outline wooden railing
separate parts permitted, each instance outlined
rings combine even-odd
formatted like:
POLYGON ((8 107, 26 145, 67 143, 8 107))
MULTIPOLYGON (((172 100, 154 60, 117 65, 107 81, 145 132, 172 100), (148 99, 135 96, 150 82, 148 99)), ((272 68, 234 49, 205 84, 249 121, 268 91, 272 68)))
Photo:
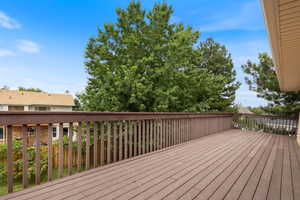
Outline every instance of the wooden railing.
POLYGON ((50 181, 56 178, 60 178, 74 173, 119 161, 151 152, 167 148, 204 136, 232 128, 232 114, 227 113, 221 114, 172 113, 108 113, 86 112, 0 112, 0 125, 5 126, 5 144, 7 148, 6 155, 7 191, 12 193, 15 180, 14 177, 15 168, 14 163, 18 158, 22 164, 22 187, 25 188, 32 184, 39 184, 43 181, 50 181), (15 155, 14 142, 16 139, 13 132, 15 127, 19 127, 21 134, 18 141, 22 143, 21 153, 15 155), (28 127, 35 127, 34 140, 33 144, 28 144, 28 127), (57 141, 53 141, 53 131, 52 127, 58 123, 59 131, 59 137, 57 141), (29 165, 33 163, 34 172, 34 180, 30 180, 28 176, 29 172, 29 165), (68 126, 68 134, 64 137, 63 132, 63 126, 68 126), (42 134, 42 129, 44 130, 47 126, 46 138, 42 134), (42 145, 41 138, 46 139, 46 144, 42 145), (29 162, 29 156, 33 157, 31 162, 29 162), (42 172, 46 167, 46 174, 42 172))
POLYGON ((233 122, 234 122, 234 126, 235 128, 239 128, 245 130, 250 130, 262 132, 272 133, 277 134, 292 135, 296 135, 298 123, 298 119, 296 118, 277 116, 266 115, 244 114, 235 114, 233 122))

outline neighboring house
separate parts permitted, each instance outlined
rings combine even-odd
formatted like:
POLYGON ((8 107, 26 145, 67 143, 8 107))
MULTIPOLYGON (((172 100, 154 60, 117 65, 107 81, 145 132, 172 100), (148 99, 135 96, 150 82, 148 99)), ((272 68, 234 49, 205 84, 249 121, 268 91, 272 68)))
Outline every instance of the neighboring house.
MULTIPOLYGON (((41 92, 16 91, 14 90, 0 90, 0 111, 50 111, 48 112, 55 111, 61 112, 68 111, 72 111, 72 107, 74 106, 74 101, 72 95, 66 94, 56 94, 41 92)), ((27 128, 28 134, 28 143, 33 145, 36 131, 36 126, 32 125, 27 128)), ((41 142, 45 144, 47 141, 48 127, 44 125, 41 125, 41 142)), ((13 127, 13 137, 17 139, 21 137, 21 125, 13 127)), ((53 138, 57 140, 59 133, 58 124, 54 124, 52 132, 53 132, 53 138)), ((5 136, 4 127, 0 127, 0 143, 5 142, 5 136)), ((64 135, 68 135, 68 126, 64 126, 63 131, 64 135)))

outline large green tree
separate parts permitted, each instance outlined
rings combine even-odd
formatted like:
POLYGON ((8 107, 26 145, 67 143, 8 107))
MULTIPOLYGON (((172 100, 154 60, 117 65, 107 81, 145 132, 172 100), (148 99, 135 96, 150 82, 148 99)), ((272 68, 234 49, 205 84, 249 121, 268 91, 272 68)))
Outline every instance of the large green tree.
POLYGON ((270 56, 266 53, 261 53, 258 58, 260 62, 256 63, 249 60, 246 64, 242 65, 244 72, 248 75, 246 78, 246 82, 249 86, 250 90, 257 92, 257 96, 266 100, 269 102, 268 106, 261 108, 266 112, 271 114, 275 114, 293 116, 297 116, 300 111, 300 92, 282 92, 280 89, 278 80, 276 74, 275 67, 270 56))
POLYGON ((214 109, 222 111, 233 103, 235 99, 235 91, 239 88, 240 84, 239 82, 236 82, 236 73, 231 56, 225 46, 213 40, 213 38, 209 38, 204 41, 200 43, 199 47, 196 51, 196 66, 206 69, 211 73, 216 76, 223 75, 223 89, 218 96, 217 103, 214 104, 215 108, 214 109))
MULTIPOLYGON (((206 56, 206 48, 201 53, 196 46, 199 36, 199 32, 194 30, 190 27, 182 24, 176 24, 169 22, 173 11, 171 7, 164 3, 158 3, 148 12, 142 9, 140 2, 131 2, 127 9, 117 9, 117 23, 105 24, 103 30, 99 29, 97 36, 90 39, 87 46, 85 55, 86 59, 85 66, 89 75, 88 84, 84 92, 79 97, 83 110, 103 111, 215 111, 228 109, 233 102, 233 97, 226 91, 231 83, 226 76, 229 68, 224 71, 221 67, 225 62, 216 65, 212 59, 210 63, 200 64, 200 59, 206 56), (220 69, 214 69, 209 65, 218 66, 220 69)), ((218 48, 213 52, 230 60, 226 52, 222 54, 218 48)))

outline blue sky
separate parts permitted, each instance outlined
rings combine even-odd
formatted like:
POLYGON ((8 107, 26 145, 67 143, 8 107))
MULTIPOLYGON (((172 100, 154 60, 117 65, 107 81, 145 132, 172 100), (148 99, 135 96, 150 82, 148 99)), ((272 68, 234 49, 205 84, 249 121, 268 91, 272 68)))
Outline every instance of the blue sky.
MULTIPOLYGON (((0 86, 7 85, 13 90, 19 86, 40 88, 48 92, 63 92, 68 90, 73 94, 83 91, 86 84, 87 75, 84 68, 84 49, 89 38, 96 35, 97 27, 102 28, 104 23, 116 21, 115 7, 126 7, 129 0, 47 0, 40 1, 34 0, 1 0, 0 11, 0 86)), ((190 25, 201 32, 201 41, 210 36, 221 43, 226 45, 232 55, 237 73, 237 79, 243 84, 237 93, 236 103, 241 103, 247 106, 255 106, 267 104, 264 100, 257 98, 255 93, 249 91, 244 81, 244 75, 241 69, 241 64, 245 63, 247 59, 256 60, 259 52, 270 52, 267 35, 259 0, 184 0, 165 0, 174 7, 173 22, 181 22, 186 25, 190 25)), ((150 9, 157 0, 141 0, 143 8, 150 9)))

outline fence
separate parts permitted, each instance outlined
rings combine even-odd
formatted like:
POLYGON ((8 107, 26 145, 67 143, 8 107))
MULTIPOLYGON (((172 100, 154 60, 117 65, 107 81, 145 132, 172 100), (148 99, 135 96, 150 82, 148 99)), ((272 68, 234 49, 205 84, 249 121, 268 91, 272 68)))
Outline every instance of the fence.
POLYGON ((240 129, 257 131, 271 133, 277 134, 292 135, 296 135, 297 130, 298 120, 297 118, 293 118, 278 116, 265 115, 243 114, 236 114, 233 121, 235 129, 236 128, 240 128, 240 129))
POLYGON ((5 125, 7 152, 7 192, 13 192, 13 137, 12 130, 14 125, 22 125, 22 182, 23 188, 28 187, 28 161, 27 126, 32 125, 36 126, 34 149, 35 184, 40 184, 41 180, 41 155, 42 151, 40 137, 40 125, 48 125, 47 150, 47 181, 53 180, 53 168, 57 166, 57 173, 59 178, 64 176, 64 168, 67 167, 67 175, 89 169, 119 161, 125 159, 170 147, 179 144, 184 143, 196 138, 232 128, 232 114, 227 113, 221 114, 174 113, 107 113, 85 112, 0 112, 0 125, 5 125), (52 144, 52 125, 59 122, 59 138, 57 144, 52 144), (68 123, 69 131, 68 137, 64 138, 62 129, 65 123, 68 123))

